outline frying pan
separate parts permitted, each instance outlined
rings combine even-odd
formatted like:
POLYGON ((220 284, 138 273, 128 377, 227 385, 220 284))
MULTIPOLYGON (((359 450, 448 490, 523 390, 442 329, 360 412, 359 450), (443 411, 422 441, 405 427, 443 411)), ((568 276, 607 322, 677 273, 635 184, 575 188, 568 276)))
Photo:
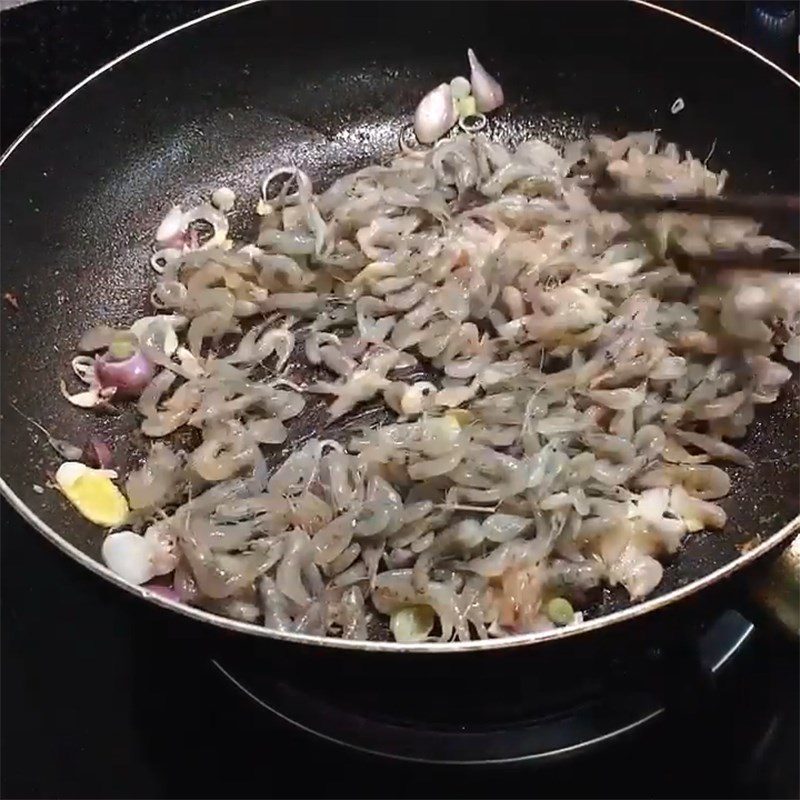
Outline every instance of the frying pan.
MULTIPOLYGON (((72 408, 56 388, 81 333, 99 321, 122 326, 147 312, 152 275, 148 265, 152 233, 167 208, 174 203, 193 204, 224 184, 254 208, 260 176, 289 161, 303 168, 319 186, 396 150, 398 135, 422 95, 442 80, 463 72, 466 47, 473 46, 506 89, 507 103, 491 123, 491 134, 513 145, 531 136, 557 142, 597 131, 617 135, 630 130, 660 129, 663 137, 708 157, 711 169, 729 168, 737 191, 798 192, 797 81, 750 49, 673 12, 643 3, 477 3, 285 4, 248 1, 212 13, 158 37, 111 62, 70 91, 35 122, 3 156, 2 290, 15 296, 20 309, 5 307, 2 316, 2 492, 33 527, 82 565, 151 603, 229 630, 308 645, 374 651, 447 653, 566 644, 585 648, 603 632, 636 630, 671 610, 708 609, 721 586, 738 597, 743 589, 733 577, 777 557, 798 530, 798 387, 794 380, 778 404, 762 407, 743 447, 757 467, 732 470, 733 490, 725 502, 730 521, 725 532, 693 535, 668 566, 662 584, 646 601, 631 605, 622 591, 607 590, 589 610, 585 625, 504 639, 461 643, 401 645, 386 641, 355 642, 276 632, 172 603, 143 589, 125 584, 98 561, 102 532, 79 517, 56 491, 36 492, 56 463, 43 438, 21 415, 33 418, 58 436, 79 442, 92 432, 113 441, 119 460, 131 462, 139 451, 133 412, 99 418, 72 408), (680 115, 669 111, 678 96, 686 103, 680 115)), ((247 231, 254 218, 243 211, 235 220, 234 234, 247 231)), ((798 240, 796 227, 773 233, 798 240)), ((320 420, 312 413, 302 420, 307 430, 320 420)))

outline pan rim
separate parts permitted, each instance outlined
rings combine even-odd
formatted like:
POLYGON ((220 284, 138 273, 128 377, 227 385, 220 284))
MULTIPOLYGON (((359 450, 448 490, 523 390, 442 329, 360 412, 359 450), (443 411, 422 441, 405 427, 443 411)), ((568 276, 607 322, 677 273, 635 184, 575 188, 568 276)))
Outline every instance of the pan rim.
MULTIPOLYGON (((92 558, 67 541, 31 509, 8 484, 4 478, 0 476, 0 491, 25 521, 79 564, 138 598, 195 620, 240 633, 299 644, 347 650, 400 653, 446 653, 486 651, 527 646, 532 644, 569 638, 640 617, 690 596, 723 579, 731 576, 779 545, 800 529, 800 513, 753 549, 702 577, 662 595, 579 624, 536 633, 515 635, 503 638, 457 642, 432 642, 408 643, 350 640, 271 630, 258 625, 215 615, 207 611, 170 600, 143 587, 128 583, 99 561, 92 558)), ((217 17, 265 1, 261 0, 242 0, 231 5, 220 8, 170 29, 130 49, 103 65, 72 87, 29 124, 0 157, 0 168, 25 139, 53 112, 88 83, 131 56, 179 32, 217 17)), ((753 56, 800 88, 800 81, 762 54, 731 36, 695 19, 645 0, 627 0, 635 5, 664 14, 715 35, 753 56)))

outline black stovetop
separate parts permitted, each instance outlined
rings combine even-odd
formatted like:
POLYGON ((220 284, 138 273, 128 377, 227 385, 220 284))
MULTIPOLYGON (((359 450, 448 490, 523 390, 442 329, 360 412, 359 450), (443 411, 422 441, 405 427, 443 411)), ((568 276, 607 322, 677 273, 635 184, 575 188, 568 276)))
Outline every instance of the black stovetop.
MULTIPOLYGON (((261 707, 224 677, 213 661, 214 657, 241 679, 236 662, 208 648, 206 639, 107 585, 74 564, 33 531, 2 502, 2 762, 1 797, 327 797, 418 796, 467 797, 699 797, 781 798, 798 796, 798 648, 756 629, 717 677, 716 685, 604 749, 569 760, 488 767, 442 766, 402 763, 356 753, 301 732, 261 707)), ((86 74, 133 45, 216 6, 209 2, 47 2, 2 13, 2 140, 4 149, 38 113, 86 74)), ((674 3, 670 5, 746 39, 797 72, 796 56, 753 26, 752 3, 674 3)), ((292 699, 270 697, 292 715, 292 699)), ((476 703, 486 687, 475 687, 476 703)))

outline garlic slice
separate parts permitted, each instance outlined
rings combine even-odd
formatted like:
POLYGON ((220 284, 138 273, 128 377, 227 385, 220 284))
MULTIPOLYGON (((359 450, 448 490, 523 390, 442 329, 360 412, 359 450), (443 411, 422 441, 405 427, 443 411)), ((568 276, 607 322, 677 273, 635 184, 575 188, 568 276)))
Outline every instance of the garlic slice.
POLYGON ((501 86, 483 67, 478 60, 475 51, 470 48, 467 52, 471 70, 470 81, 478 112, 487 113, 496 109, 504 103, 504 94, 501 86))
POLYGON ((109 534, 102 543, 101 554, 104 561, 111 570, 127 581, 136 585, 145 583, 157 575, 154 565, 153 558, 155 549, 151 541, 129 530, 109 534))
POLYGON ((171 208, 160 224, 156 232, 156 241, 160 243, 167 242, 183 232, 184 228, 183 219, 184 214, 182 208, 178 205, 171 208))
POLYGON ((458 118, 450 85, 446 83, 442 83, 424 97, 417 107, 414 120, 414 129, 419 142, 426 144, 431 144, 448 132, 456 123, 458 118))

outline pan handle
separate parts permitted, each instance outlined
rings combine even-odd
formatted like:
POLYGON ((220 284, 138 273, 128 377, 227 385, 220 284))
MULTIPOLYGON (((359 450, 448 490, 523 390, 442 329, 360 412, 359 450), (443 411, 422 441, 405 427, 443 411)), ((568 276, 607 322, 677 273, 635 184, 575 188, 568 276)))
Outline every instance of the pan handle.
POLYGON ((752 598, 762 614, 791 637, 800 637, 800 535, 797 535, 776 559, 763 572, 759 570, 752 583, 752 598))

